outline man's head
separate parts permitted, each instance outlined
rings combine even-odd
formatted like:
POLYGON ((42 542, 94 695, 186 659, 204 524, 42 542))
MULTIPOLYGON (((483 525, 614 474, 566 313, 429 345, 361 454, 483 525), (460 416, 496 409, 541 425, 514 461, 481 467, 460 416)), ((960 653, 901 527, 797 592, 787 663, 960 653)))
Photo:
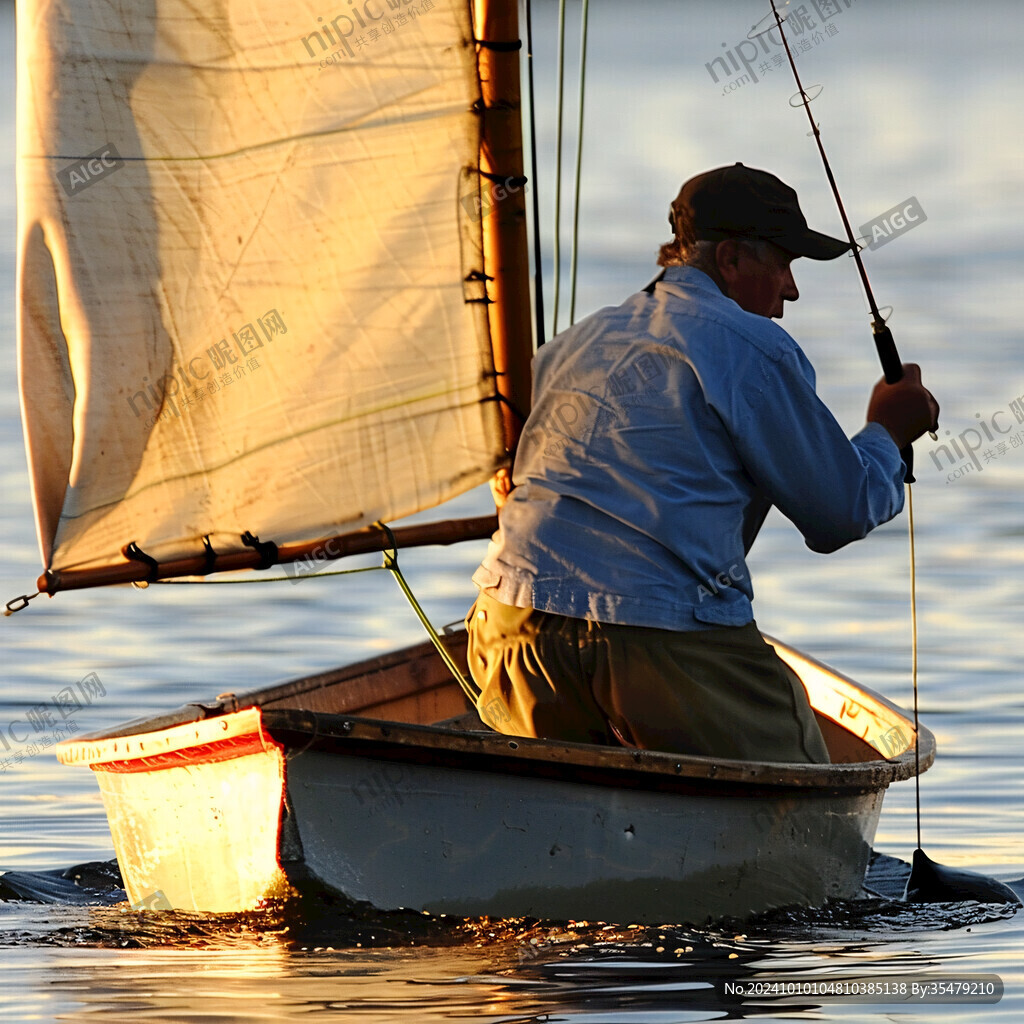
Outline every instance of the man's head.
POLYGON ((783 318, 785 301, 795 301, 800 297, 791 269, 792 255, 771 241, 760 239, 728 239, 717 243, 709 243, 714 247, 710 263, 715 273, 708 273, 723 292, 746 311, 770 318, 783 318))
POLYGON ((662 246, 658 261, 662 266, 684 264, 695 266, 709 274, 723 292, 748 311, 769 317, 782 317, 784 300, 795 301, 799 296, 789 265, 798 255, 821 260, 836 258, 851 247, 847 243, 810 229, 800 209, 795 191, 772 174, 737 164, 700 174, 686 182, 670 208, 669 220, 675 234, 673 241, 662 246))

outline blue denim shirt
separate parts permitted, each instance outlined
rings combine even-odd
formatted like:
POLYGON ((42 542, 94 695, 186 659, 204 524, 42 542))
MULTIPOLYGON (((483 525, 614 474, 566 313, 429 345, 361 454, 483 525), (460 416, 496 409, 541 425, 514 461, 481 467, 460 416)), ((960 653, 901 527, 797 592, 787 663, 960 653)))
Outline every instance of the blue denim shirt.
POLYGON ((542 348, 534 361, 533 408, 522 435, 514 467, 514 486, 475 582, 503 603, 587 619, 685 631, 751 622, 753 590, 744 556, 772 503, 793 522, 814 551, 829 552, 861 537, 902 510, 905 468, 896 445, 882 425, 869 424, 850 440, 815 392, 814 370, 795 341, 773 320, 744 311, 698 269, 672 266, 655 288, 587 317, 542 348))

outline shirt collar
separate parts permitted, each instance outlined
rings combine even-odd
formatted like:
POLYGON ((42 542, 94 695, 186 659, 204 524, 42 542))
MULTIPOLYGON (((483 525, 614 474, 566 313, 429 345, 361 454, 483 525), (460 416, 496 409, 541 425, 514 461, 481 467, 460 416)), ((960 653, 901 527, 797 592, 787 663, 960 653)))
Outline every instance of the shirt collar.
POLYGON ((720 296, 724 295, 713 280, 704 272, 692 266, 668 266, 665 270, 662 280, 671 283, 683 283, 689 286, 709 291, 720 296))

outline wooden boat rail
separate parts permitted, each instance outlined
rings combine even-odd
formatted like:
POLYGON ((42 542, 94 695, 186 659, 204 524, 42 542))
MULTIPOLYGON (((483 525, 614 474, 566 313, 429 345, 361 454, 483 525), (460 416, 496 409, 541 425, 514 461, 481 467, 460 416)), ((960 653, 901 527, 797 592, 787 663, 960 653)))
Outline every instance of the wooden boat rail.
MULTIPOLYGON (((770 789, 812 789, 817 793, 877 790, 915 775, 915 757, 912 749, 891 760, 819 765, 749 762, 645 750, 566 743, 507 736, 491 732, 452 732, 442 728, 292 711, 264 711, 263 723, 268 733, 291 750, 327 749, 334 753, 499 772, 548 774, 564 780, 570 768, 574 779, 628 787, 632 776, 641 788, 678 790, 696 782, 705 793, 710 782, 730 788, 741 787, 748 795, 751 787, 770 789)), ((931 732, 922 727, 920 759, 922 772, 934 761, 935 742, 931 732)))
MULTIPOLYGON (((214 701, 190 703, 166 714, 132 721, 116 729, 92 733, 61 745, 61 761, 98 764, 126 757, 126 740, 191 725, 207 736, 218 719, 225 724, 233 718, 258 712, 260 728, 289 750, 290 756, 307 749, 328 749, 336 753, 488 771, 526 773, 591 781, 612 785, 681 790, 695 785, 771 789, 858 791, 876 790, 914 776, 916 764, 912 743, 893 758, 882 758, 868 743, 820 713, 818 717, 835 763, 824 765, 761 763, 511 737, 491 731, 480 721, 429 642, 242 695, 223 694, 214 701)), ((912 732, 912 724, 894 703, 836 674, 839 687, 853 688, 865 706, 912 732)), ((935 757, 935 737, 922 726, 919 756, 921 772, 929 768, 935 757)), ((466 633, 462 630, 443 638, 451 654, 464 664, 466 633)))

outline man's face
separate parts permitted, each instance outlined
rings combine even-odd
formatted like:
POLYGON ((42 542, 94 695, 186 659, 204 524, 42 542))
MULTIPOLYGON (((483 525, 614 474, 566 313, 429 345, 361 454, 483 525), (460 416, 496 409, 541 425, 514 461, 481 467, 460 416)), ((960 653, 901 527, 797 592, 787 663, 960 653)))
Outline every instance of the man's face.
POLYGON ((795 301, 800 297, 791 270, 792 256, 770 241, 762 248, 763 256, 759 258, 757 252, 753 247, 741 242, 737 248, 737 261, 728 284, 727 294, 745 311, 771 318, 783 318, 784 300, 795 301))

